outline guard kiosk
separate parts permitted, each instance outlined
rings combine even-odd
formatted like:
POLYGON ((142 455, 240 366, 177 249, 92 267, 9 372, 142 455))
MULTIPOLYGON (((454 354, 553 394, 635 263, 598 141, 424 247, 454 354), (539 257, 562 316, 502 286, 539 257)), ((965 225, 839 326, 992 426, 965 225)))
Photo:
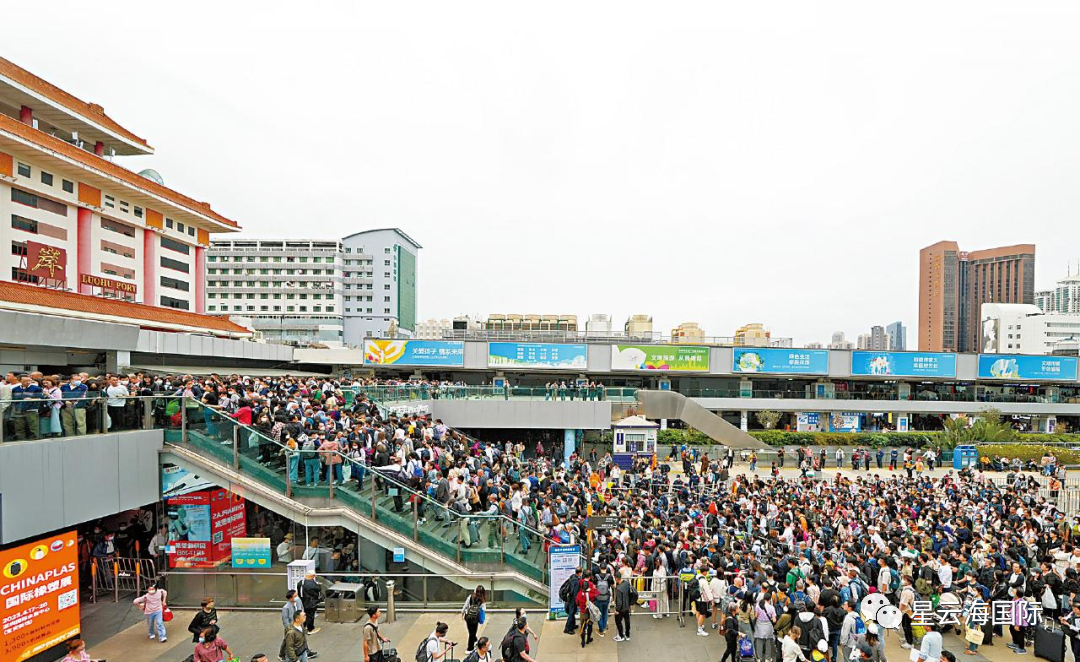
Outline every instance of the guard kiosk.
POLYGON ((619 467, 626 469, 632 466, 634 458, 638 456, 652 456, 656 451, 656 444, 659 425, 640 416, 630 416, 613 424, 613 460, 619 467))

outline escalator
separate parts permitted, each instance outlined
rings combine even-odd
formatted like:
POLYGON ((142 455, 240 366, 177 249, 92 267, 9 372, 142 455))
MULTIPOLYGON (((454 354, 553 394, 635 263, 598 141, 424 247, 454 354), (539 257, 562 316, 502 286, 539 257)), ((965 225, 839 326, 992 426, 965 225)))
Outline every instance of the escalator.
MULTIPOLYGON (((433 500, 383 475, 378 488, 369 468, 361 490, 354 479, 340 487, 297 485, 288 474, 283 446, 250 427, 242 425, 218 411, 201 406, 187 410, 186 441, 167 434, 161 461, 173 463, 211 480, 257 504, 306 526, 344 526, 386 549, 405 548, 407 560, 424 568, 427 572, 443 574, 466 588, 474 588, 478 581, 469 578, 470 573, 498 573, 495 589, 512 591, 540 604, 546 604, 548 592, 546 581, 547 560, 539 530, 523 529, 504 516, 465 516, 437 505, 433 500), (401 499, 395 500, 394 489, 401 499), (394 507, 400 503, 401 513, 394 507)), ((298 457, 298 476, 303 477, 303 461, 298 457)), ((353 461, 338 452, 343 465, 353 461)))

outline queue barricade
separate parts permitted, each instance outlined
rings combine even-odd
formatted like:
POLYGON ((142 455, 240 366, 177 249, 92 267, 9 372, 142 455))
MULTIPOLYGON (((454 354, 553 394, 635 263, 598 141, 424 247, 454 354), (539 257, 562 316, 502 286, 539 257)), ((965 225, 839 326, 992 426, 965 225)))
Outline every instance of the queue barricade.
POLYGON ((119 601, 121 594, 128 595, 140 595, 150 583, 157 579, 157 571, 153 559, 122 557, 114 557, 106 559, 95 558, 92 570, 94 600, 99 591, 113 594, 115 603, 119 601))

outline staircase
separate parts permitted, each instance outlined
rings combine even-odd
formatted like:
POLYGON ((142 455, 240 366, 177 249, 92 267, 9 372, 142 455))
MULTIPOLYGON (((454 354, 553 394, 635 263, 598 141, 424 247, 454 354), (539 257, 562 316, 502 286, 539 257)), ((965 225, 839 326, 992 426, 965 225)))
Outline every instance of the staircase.
POLYGON ((681 420, 687 425, 702 432, 718 443, 734 448, 757 449, 768 449, 768 445, 760 441, 706 409, 696 402, 680 393, 672 391, 646 390, 638 390, 639 412, 649 419, 681 420))

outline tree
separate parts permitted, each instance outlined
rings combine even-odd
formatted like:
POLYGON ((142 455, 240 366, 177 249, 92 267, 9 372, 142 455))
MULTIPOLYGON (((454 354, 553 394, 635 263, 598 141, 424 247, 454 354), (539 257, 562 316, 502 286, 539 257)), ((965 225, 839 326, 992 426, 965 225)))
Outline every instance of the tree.
POLYGON ((755 416, 758 423, 763 426, 766 430, 770 430, 774 428, 781 418, 781 414, 777 412, 765 410, 757 412, 755 416))

